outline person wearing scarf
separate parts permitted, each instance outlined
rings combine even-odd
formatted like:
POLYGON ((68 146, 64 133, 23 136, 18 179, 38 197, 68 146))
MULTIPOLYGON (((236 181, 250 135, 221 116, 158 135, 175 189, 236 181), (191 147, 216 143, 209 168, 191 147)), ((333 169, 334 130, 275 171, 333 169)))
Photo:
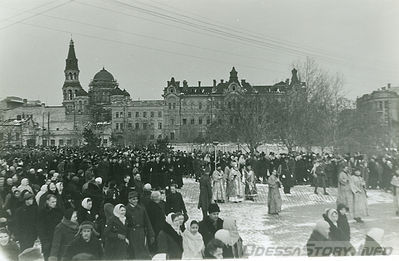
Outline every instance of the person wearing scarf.
POLYGON ((165 253, 168 259, 181 259, 183 252, 183 246, 181 232, 180 228, 184 221, 184 216, 180 213, 169 213, 166 219, 166 223, 163 228, 158 235, 157 239, 158 245, 158 253, 165 253))
POLYGON ((104 231, 104 255, 105 259, 112 260, 119 260, 128 259, 128 249, 129 243, 128 237, 129 233, 129 229, 131 226, 131 221, 126 218, 126 207, 122 204, 117 204, 114 208, 113 212, 113 216, 107 221, 104 231))
POLYGON ((86 221, 95 222, 98 216, 92 209, 93 203, 91 199, 92 198, 84 198, 82 201, 81 206, 82 207, 78 209, 78 223, 83 223, 81 222, 86 221))
POLYGON ((346 241, 346 236, 342 229, 338 227, 338 212, 336 209, 328 208, 330 209, 326 209, 324 214, 322 215, 324 219, 329 225, 330 226, 328 239, 329 237, 330 245, 337 251, 334 251, 333 255, 336 256, 341 256, 352 255, 354 250, 353 246, 351 244, 347 239, 346 241))
POLYGON ((72 209, 67 209, 64 214, 64 216, 60 223, 56 226, 54 231, 54 235, 51 248, 49 261, 53 261, 62 260, 65 254, 67 249, 74 238, 78 231, 79 225, 77 221, 77 212, 72 209))
POLYGON ((186 225, 186 229, 185 230, 182 234, 183 242, 183 252, 182 259, 186 260, 189 259, 202 259, 202 253, 204 252, 205 246, 203 240, 202 235, 198 232, 199 226, 198 222, 195 220, 190 220, 184 225, 186 225))
POLYGON ((223 224, 223 229, 229 230, 231 242, 230 244, 232 247, 232 253, 234 258, 241 258, 243 255, 243 243, 242 239, 239 234, 236 222, 236 220, 229 218, 225 218, 223 224))
POLYGON ((39 205, 41 196, 47 192, 48 188, 48 186, 46 185, 42 185, 40 190, 35 197, 35 198, 37 205, 39 205))
POLYGON ((19 185, 17 189, 21 192, 25 190, 29 191, 30 193, 34 194, 34 193, 30 185, 29 184, 29 180, 27 178, 23 178, 21 181, 20 187, 19 185))

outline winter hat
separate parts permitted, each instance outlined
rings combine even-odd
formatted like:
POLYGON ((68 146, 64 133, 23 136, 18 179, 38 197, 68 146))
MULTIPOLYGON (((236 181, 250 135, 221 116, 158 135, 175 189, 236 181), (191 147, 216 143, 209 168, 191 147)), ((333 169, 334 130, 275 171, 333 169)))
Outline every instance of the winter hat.
POLYGON ((26 192, 23 197, 25 199, 23 200, 28 200, 35 197, 34 196, 32 193, 29 192, 26 192))
POLYGON ((228 230, 224 229, 219 229, 215 234, 215 239, 217 239, 221 241, 226 245, 232 245, 232 241, 231 239, 230 232, 228 230))
POLYGON ((323 235, 324 237, 328 238, 329 235, 328 235, 330 227, 330 226, 326 221, 322 220, 321 220, 317 222, 314 228, 314 231, 316 231, 323 235))
POLYGON ((70 208, 68 209, 66 209, 64 213, 64 217, 68 220, 70 220, 74 211, 74 209, 70 208))
POLYGON ((134 197, 138 198, 139 196, 137 192, 136 191, 132 191, 128 193, 128 199, 132 198, 136 198, 134 197))
POLYGON ((343 203, 339 203, 337 206, 337 210, 338 212, 342 209, 346 209, 347 212, 349 212, 349 207, 348 207, 344 204, 343 203))
POLYGON ((377 242, 380 246, 382 246, 384 234, 384 230, 379 228, 372 228, 367 232, 367 236, 371 238, 377 242))
POLYGON ((208 209, 208 213, 211 213, 220 212, 220 208, 219 207, 216 203, 211 203, 213 204, 210 204, 208 209))
POLYGON ((84 229, 91 229, 92 233, 96 236, 99 236, 99 233, 95 230, 94 225, 92 222, 88 221, 84 221, 80 224, 79 229, 76 235, 79 235, 82 231, 84 229))
POLYGON ((144 190, 150 191, 152 188, 150 184, 148 183, 146 184, 145 184, 143 188, 144 188, 144 190))

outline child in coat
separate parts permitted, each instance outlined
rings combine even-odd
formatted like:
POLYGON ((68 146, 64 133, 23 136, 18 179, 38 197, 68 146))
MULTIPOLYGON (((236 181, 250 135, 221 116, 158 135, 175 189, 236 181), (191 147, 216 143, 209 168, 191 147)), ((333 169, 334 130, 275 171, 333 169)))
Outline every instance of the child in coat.
POLYGON ((182 233, 183 241, 183 254, 182 258, 183 260, 190 259, 202 259, 203 253, 203 252, 205 248, 202 236, 198 231, 199 227, 199 223, 195 220, 191 220, 191 221, 186 222, 186 228, 184 232, 182 233))

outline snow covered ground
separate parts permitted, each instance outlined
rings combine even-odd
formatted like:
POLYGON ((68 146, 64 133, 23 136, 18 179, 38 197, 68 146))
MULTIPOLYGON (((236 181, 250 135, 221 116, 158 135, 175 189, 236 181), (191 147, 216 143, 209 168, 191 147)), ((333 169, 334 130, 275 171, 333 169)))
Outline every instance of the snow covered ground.
MULTIPOLYGON (((283 204, 283 209, 279 216, 267 215, 267 194, 268 190, 267 185, 257 184, 258 196, 255 202, 249 201, 245 201, 242 203, 229 203, 219 204, 221 211, 221 218, 228 217, 236 219, 240 234, 249 253, 253 246, 260 248, 275 247, 291 247, 303 249, 316 222, 322 219, 321 215, 326 208, 335 207, 337 191, 334 187, 326 189, 330 195, 323 195, 322 189, 319 189, 319 195, 313 194, 313 188, 309 186, 295 186, 291 191, 292 194, 284 195, 281 189, 283 204)), ((392 205, 392 195, 378 190, 368 190, 369 217, 365 217, 365 224, 358 224, 351 220, 350 222, 351 230, 351 242, 356 247, 360 246, 363 242, 367 231, 372 227, 380 227, 384 229, 386 233, 384 242, 386 246, 392 246, 395 254, 399 254, 399 218, 394 216, 392 205)), ((199 184, 191 179, 185 179, 183 188, 181 190, 190 218, 201 220, 202 216, 201 211, 197 208, 199 193, 199 184)), ((306 254, 304 251, 294 253, 302 255, 306 254)))

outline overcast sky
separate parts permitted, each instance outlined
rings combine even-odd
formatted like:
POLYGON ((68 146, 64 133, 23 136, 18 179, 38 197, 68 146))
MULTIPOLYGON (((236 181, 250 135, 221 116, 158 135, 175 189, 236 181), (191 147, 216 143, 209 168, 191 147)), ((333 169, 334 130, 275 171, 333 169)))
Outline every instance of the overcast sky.
POLYGON ((15 96, 31 99, 39 99, 50 105, 61 104, 65 62, 71 35, 74 41, 80 70, 80 82, 86 90, 91 79, 103 66, 112 73, 122 89, 129 91, 133 99, 160 99, 167 80, 174 76, 176 80, 187 80, 190 85, 197 85, 199 80, 204 85, 211 85, 213 80, 227 79, 232 66, 237 69, 239 78, 243 78, 252 84, 272 84, 290 77, 293 62, 312 56, 325 69, 332 73, 344 74, 346 95, 352 99, 390 83, 394 86, 399 86, 399 1, 393 0, 191 0, 59 0, 0 0, 0 97, 15 96))

